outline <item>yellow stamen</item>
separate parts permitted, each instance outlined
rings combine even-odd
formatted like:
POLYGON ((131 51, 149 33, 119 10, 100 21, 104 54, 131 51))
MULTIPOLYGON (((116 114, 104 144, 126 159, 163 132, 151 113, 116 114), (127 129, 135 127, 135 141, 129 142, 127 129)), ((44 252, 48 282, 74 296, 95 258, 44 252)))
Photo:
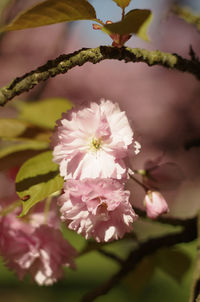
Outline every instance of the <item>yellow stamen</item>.
POLYGON ((96 151, 100 149, 102 144, 102 143, 101 139, 99 139, 93 138, 90 146, 93 151, 96 151))

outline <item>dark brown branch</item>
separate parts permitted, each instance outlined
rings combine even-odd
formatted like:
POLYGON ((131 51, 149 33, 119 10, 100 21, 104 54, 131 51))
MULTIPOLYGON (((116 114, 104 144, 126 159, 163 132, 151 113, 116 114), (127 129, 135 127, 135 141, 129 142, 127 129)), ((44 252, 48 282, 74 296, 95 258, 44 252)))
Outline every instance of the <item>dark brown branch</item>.
POLYGON ((194 62, 200 63, 200 59, 199 58, 194 51, 192 45, 190 45, 189 54, 191 58, 194 62))
POLYGON ((116 255, 112 253, 102 249, 98 249, 97 251, 101 254, 113 260, 121 265, 123 265, 124 261, 116 255))
POLYGON ((192 148, 196 147, 200 147, 200 138, 198 138, 190 140, 185 143, 184 147, 186 150, 190 150, 192 148))
POLYGON ((57 59, 49 61, 42 66, 14 80, 7 86, 0 89, 0 105, 3 106, 10 100, 16 96, 26 91, 30 90, 41 82, 46 80, 59 74, 63 74, 67 72, 75 66, 81 66, 88 62, 95 64, 107 59, 123 60, 125 63, 130 62, 143 62, 150 66, 159 65, 168 68, 190 73, 194 75, 200 81, 200 63, 192 60, 187 60, 176 54, 165 53, 157 50, 155 51, 150 51, 143 49, 134 49, 122 47, 123 48, 118 48, 106 46, 100 46, 100 47, 89 49, 84 48, 71 54, 66 55, 66 54, 59 56, 57 59))
MULTIPOLYGON (((163 224, 167 224, 175 226, 181 226, 186 227, 191 224, 191 222, 195 219, 194 217, 185 219, 174 217, 166 217, 164 215, 157 217, 155 220, 155 222, 158 222, 163 224)), ((149 219, 151 221, 153 220, 151 219, 150 219, 146 216, 146 212, 134 206, 133 207, 134 211, 141 217, 149 219)))
POLYGON ((129 177, 139 185, 142 187, 143 187, 143 188, 145 191, 146 193, 149 189, 150 191, 150 187, 146 186, 145 184, 140 181, 135 177, 131 174, 129 174, 129 177))
POLYGON ((89 302, 93 301, 98 297, 106 294, 114 287, 119 283, 122 278, 126 276, 129 272, 133 270, 142 259, 149 255, 150 255, 159 249, 163 247, 169 247, 179 243, 184 243, 189 242, 195 240, 197 236, 197 232, 196 228, 197 218, 193 218, 184 228, 181 232, 177 233, 168 234, 161 237, 151 239, 145 242, 140 244, 136 249, 132 251, 128 257, 123 263, 120 270, 114 276, 99 287, 84 296, 81 301, 84 302, 89 302))

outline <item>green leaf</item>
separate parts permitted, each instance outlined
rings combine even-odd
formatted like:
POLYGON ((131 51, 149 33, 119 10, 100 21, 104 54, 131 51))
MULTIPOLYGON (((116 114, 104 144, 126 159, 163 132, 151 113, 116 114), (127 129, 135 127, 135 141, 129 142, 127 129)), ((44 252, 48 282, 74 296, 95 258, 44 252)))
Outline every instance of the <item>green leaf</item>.
POLYGON ((19 111, 19 118, 23 120, 27 121, 33 124, 41 127, 53 129, 55 125, 56 120, 60 118, 62 113, 72 108, 72 104, 69 100, 60 98, 52 98, 30 103, 25 102, 21 102, 17 104, 17 107, 19 111))
POLYGON ((52 151, 47 151, 36 156, 26 161, 21 167, 17 175, 16 180, 16 190, 18 195, 21 200, 26 199, 22 203, 23 207, 22 211, 20 215, 21 217, 27 214, 30 209, 38 202, 44 199, 50 195, 58 191, 62 188, 63 184, 63 179, 59 173, 58 165, 52 161, 52 151))
POLYGON ((49 147, 49 143, 47 142, 34 140, 28 139, 24 139, 17 138, 7 141, 2 141, 1 144, 0 154, 0 158, 2 158, 6 156, 15 152, 17 152, 27 150, 41 150, 48 149, 49 147))
MULTIPOLYGON (((3 10, 4 10, 7 4, 10 4, 8 3, 12 1, 10 0, 1 0, 0 2, 0 18, 1 16, 3 14, 3 10)), ((2 22, 1 17, 0 20, 0 22, 2 22)))
POLYGON ((44 151, 42 150, 24 150, 20 151, 14 152, 10 154, 1 158, 0 159, 0 171, 3 171, 11 169, 14 167, 20 167, 25 161, 34 156, 44 151))
POLYGON ((122 21, 110 24, 105 25, 102 30, 106 32, 116 33, 121 35, 126 34, 134 34, 146 41, 150 41, 147 35, 147 30, 151 22, 152 18, 152 14, 150 10, 144 9, 135 9, 133 10, 132 10, 127 13, 122 21))
POLYGON ((96 20, 96 13, 92 5, 86 0, 46 0, 35 5, 29 9, 20 13, 10 24, 2 28, 1 31, 7 31, 18 30, 37 27, 42 26, 64 22, 68 22, 78 20, 96 20))
POLYGON ((117 5, 123 9, 127 7, 130 3, 131 0, 113 0, 117 5))
POLYGON ((189 256, 180 249, 170 249, 164 248, 166 249, 162 249, 157 252, 155 257, 155 261, 159 268, 160 268, 164 271, 169 275, 174 278, 177 282, 181 282, 184 275, 188 270, 189 269, 191 264, 191 260, 189 256))
POLYGON ((5 138, 16 137, 21 135, 25 131, 28 126, 28 124, 23 121, 17 120, 18 119, 5 118, 1 118, 0 121, 0 137, 5 138))

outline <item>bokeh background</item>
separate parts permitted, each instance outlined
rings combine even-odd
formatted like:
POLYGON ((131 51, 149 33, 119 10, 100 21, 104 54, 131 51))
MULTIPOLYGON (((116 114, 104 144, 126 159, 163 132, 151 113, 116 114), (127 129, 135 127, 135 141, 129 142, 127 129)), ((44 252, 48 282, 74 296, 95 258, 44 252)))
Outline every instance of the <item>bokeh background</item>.
MULTIPOLYGON (((76 67, 67 74, 58 76, 39 85, 28 93, 24 93, 20 98, 32 102, 36 102, 42 99, 56 97, 63 97, 68 99, 76 105, 91 101, 97 101, 101 98, 109 99, 120 104, 121 109, 126 111, 133 126, 135 134, 142 147, 140 155, 136 158, 133 164, 135 169, 141 169, 146 161, 163 155, 163 162, 176 162, 181 168, 185 176, 184 182, 175 190, 163 192, 170 206, 170 216, 191 217, 195 215, 199 207, 200 179, 199 171, 200 165, 199 148, 185 150, 184 145, 190 140, 200 137, 200 84, 192 75, 172 70, 167 70, 161 67, 149 67, 143 63, 131 64, 115 61, 104 61, 96 65, 88 63, 81 67, 76 67)), ((39 28, 7 33, 0 36, 0 86, 6 85, 14 78, 39 66, 63 53, 69 53, 84 47, 96 47, 100 45, 109 45, 113 42, 109 37, 99 31, 93 31, 91 21, 83 21, 67 24, 60 24, 39 28)), ((82 293, 100 284, 111 276, 118 269, 118 265, 97 252, 92 252, 82 256, 77 261, 77 272, 66 270, 66 278, 51 287, 41 288, 27 280, 21 282, 1 263, 0 268, 0 294, 2 301, 24 302, 41 301, 79 301, 82 293)), ((142 264, 141 270, 137 270, 137 275, 133 273, 107 295, 99 298, 95 301, 137 302, 178 301, 184 302, 188 300, 196 249, 196 243, 179 246, 188 256, 191 261, 190 269, 182 278, 174 279, 160 266, 154 265, 155 259, 147 259, 147 264, 142 264)), ((131 2, 130 8, 149 8, 153 11, 154 19, 149 31, 151 42, 146 43, 133 36, 126 46, 146 48, 150 50, 157 49, 172 53, 177 53, 189 59, 189 47, 192 46, 197 55, 200 55, 200 36, 196 29, 170 13, 172 1, 160 0, 135 0, 131 2)), ((19 11, 41 1, 16 0, 16 1, 1 0, 0 11, 2 24, 9 22, 19 11)), ((108 20, 117 21, 120 17, 120 10, 112 0, 94 0, 90 1, 96 9, 98 17, 104 21, 108 20)), ((156 224, 143 227, 137 222, 135 229, 139 236, 149 237, 175 230, 156 224)), ((134 243, 128 240, 124 242, 117 242, 105 248, 116 251, 125 257, 134 243)), ((80 251, 86 242, 79 236, 64 229, 65 234, 80 251)), ((133 186, 132 203, 142 208, 143 193, 139 187, 133 186)), ((0 117, 13 117, 18 114, 10 101, 9 105, 0 110, 0 117)), ((200 14, 200 4, 198 0, 194 1, 178 1, 179 4, 189 6, 196 14, 200 14)))

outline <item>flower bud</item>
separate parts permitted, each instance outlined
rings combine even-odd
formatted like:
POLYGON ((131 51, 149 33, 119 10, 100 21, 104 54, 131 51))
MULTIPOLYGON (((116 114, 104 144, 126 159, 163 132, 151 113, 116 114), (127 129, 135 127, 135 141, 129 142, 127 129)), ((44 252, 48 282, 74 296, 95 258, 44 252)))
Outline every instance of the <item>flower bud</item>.
POLYGON ((165 199, 161 193, 157 191, 153 191, 149 190, 146 195, 144 200, 144 204, 146 209, 147 216, 152 219, 156 219, 159 215, 166 213, 169 211, 168 205, 165 199))

